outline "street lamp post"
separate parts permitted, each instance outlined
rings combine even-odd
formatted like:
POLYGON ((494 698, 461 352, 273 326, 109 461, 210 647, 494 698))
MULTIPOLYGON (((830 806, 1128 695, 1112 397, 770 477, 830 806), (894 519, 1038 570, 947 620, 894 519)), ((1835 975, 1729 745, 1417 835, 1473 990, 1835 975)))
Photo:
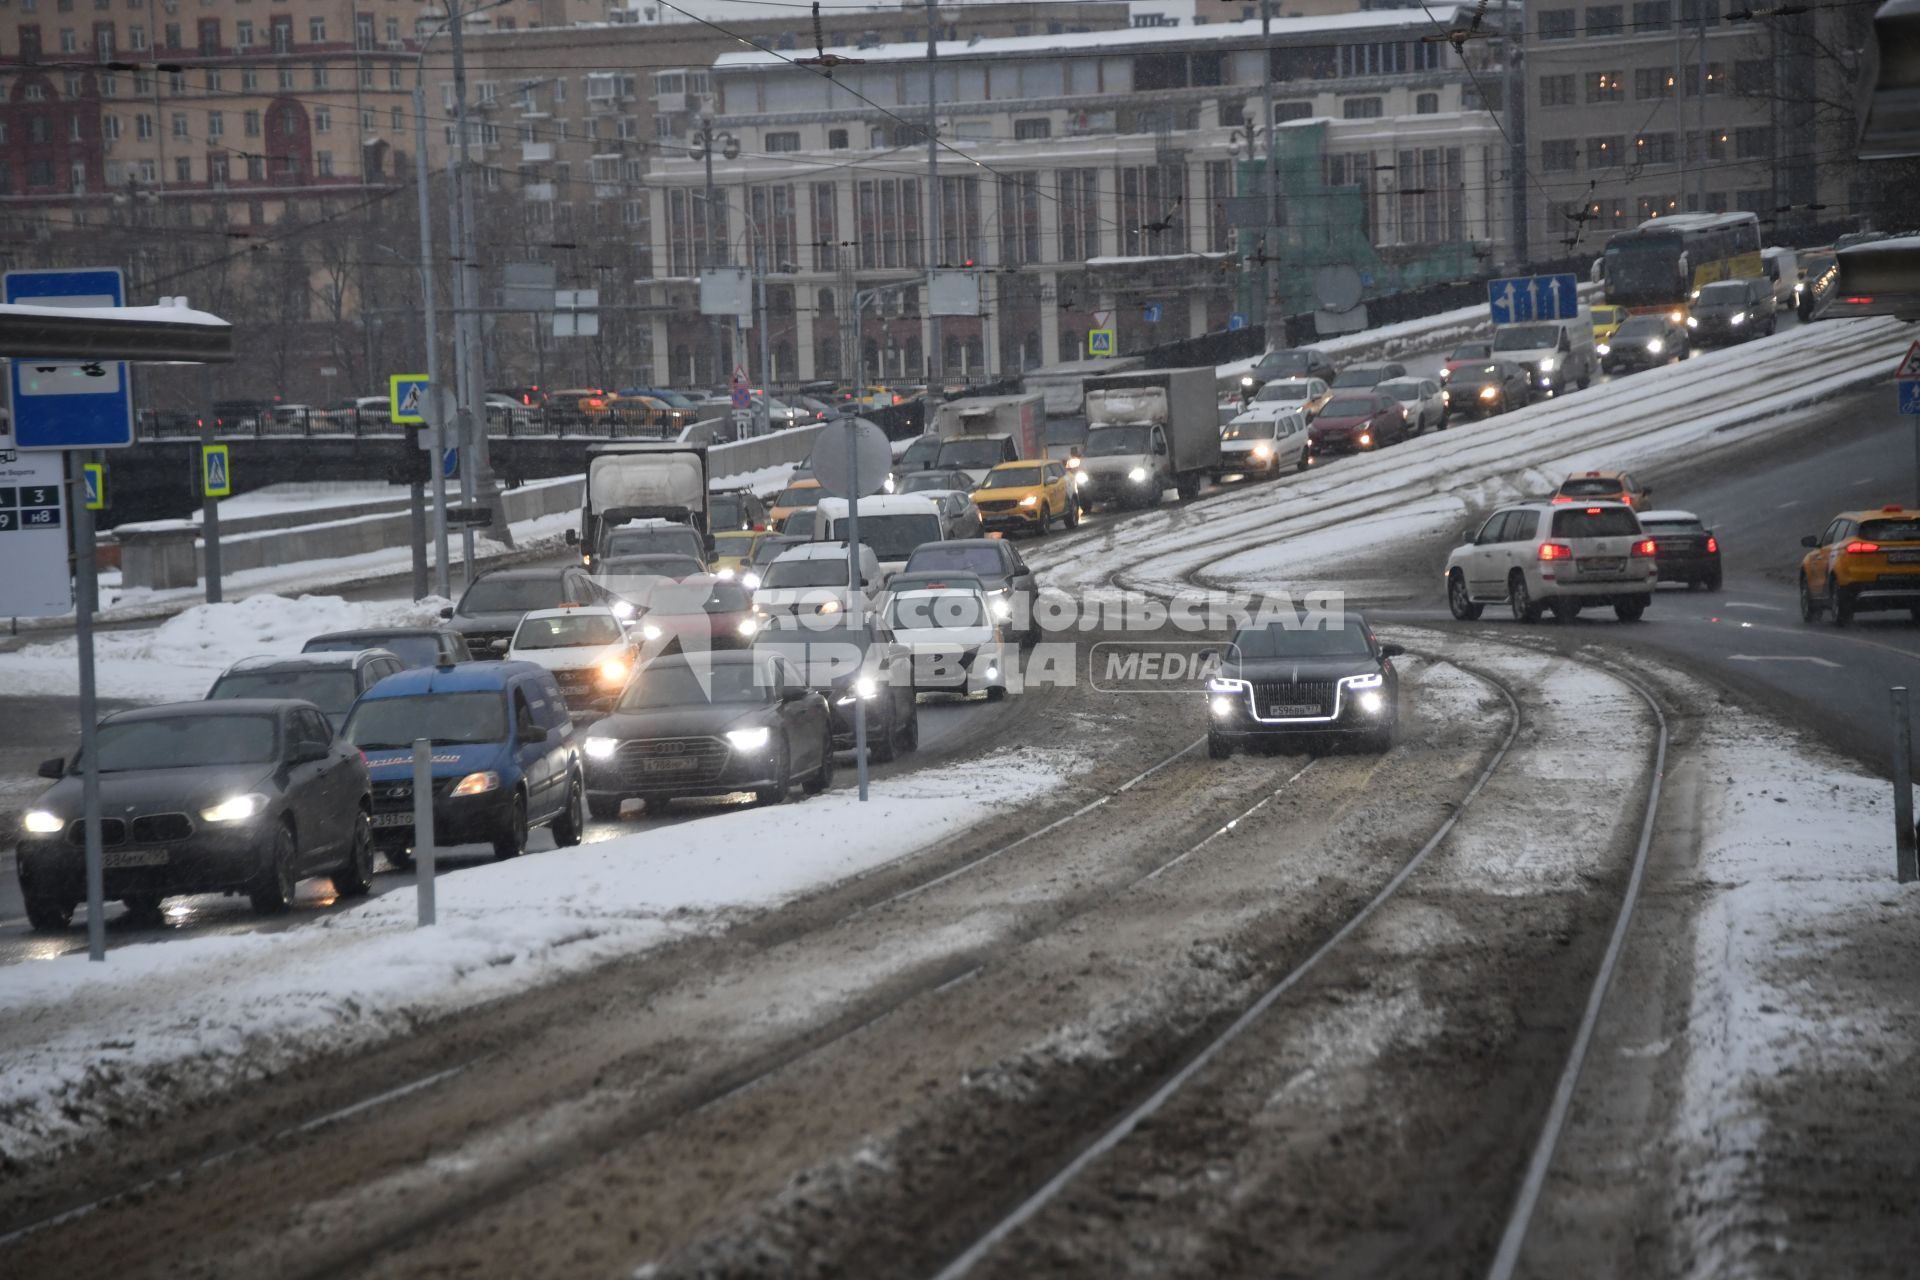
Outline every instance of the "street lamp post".
MULTIPOLYGON (((701 244, 700 272, 711 271, 716 265, 713 253, 713 227, 716 203, 716 190, 714 170, 714 154, 717 144, 726 160, 736 159, 740 153, 740 142, 731 133, 715 132, 712 112, 702 112, 699 138, 692 150, 694 159, 703 160, 705 168, 705 194, 701 244)), ((719 354, 723 344, 720 319, 716 316, 710 320, 712 346, 716 361, 716 375, 724 379, 724 362, 720 361, 719 354)))

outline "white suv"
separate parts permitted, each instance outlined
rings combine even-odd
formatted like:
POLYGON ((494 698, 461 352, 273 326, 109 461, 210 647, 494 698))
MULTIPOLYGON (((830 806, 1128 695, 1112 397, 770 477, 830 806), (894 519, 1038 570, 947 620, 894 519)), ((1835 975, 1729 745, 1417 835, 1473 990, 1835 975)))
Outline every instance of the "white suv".
POLYGON ((1533 622, 1549 608, 1560 621, 1570 621, 1584 606, 1611 604, 1620 621, 1638 621, 1650 601, 1658 577, 1654 541, 1646 536, 1632 507, 1614 501, 1586 504, 1542 502, 1497 509, 1479 529, 1465 531, 1466 543, 1450 552, 1446 572, 1448 600, 1454 618, 1465 621, 1477 620, 1486 604, 1506 601, 1516 621, 1533 622))

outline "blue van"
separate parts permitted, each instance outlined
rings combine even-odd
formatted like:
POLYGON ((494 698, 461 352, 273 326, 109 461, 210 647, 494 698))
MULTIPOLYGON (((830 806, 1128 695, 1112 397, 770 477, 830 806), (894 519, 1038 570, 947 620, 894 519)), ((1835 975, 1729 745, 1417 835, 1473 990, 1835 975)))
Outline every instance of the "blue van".
POLYGON ((536 665, 519 661, 434 666, 397 672, 363 694, 350 710, 342 736, 364 754, 371 775, 374 843, 396 867, 410 868, 414 841, 412 743, 418 737, 431 738, 435 845, 491 843, 498 859, 523 853, 530 828, 549 824, 558 846, 578 845, 586 822, 584 774, 577 735, 553 674, 536 665))

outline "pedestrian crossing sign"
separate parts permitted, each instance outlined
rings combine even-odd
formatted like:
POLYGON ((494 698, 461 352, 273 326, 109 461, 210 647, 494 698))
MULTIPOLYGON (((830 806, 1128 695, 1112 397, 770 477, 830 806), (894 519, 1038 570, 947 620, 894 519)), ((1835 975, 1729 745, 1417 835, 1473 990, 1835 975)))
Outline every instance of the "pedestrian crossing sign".
POLYGON ((428 404, 429 380, 425 374, 399 374, 390 376, 390 419, 397 424, 424 424, 427 420, 425 412, 428 404))
POLYGON ((99 511, 106 509, 106 485, 104 464, 96 463, 84 463, 82 471, 83 476, 85 505, 88 510, 99 511))
POLYGON ((1895 378, 1900 379, 1920 379, 1920 339, 1912 343, 1896 371, 1895 378))
POLYGON ((1088 356, 1093 357, 1112 356, 1115 352, 1115 330, 1108 328, 1098 328, 1089 330, 1088 345, 1088 356))
POLYGON ((231 478, 229 462, 229 445, 220 444, 216 445, 203 445, 201 450, 203 493, 208 497, 226 497, 231 495, 231 478))

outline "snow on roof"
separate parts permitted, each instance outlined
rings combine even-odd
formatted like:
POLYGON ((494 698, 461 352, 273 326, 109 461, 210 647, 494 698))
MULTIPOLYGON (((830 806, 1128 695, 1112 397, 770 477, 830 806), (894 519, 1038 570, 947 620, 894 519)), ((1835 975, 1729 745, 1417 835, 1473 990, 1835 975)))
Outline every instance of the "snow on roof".
POLYGON ((1171 254, 1122 256, 1101 256, 1087 259, 1085 265, 1091 267, 1136 266, 1155 263, 1174 263, 1200 261, 1216 262, 1238 257, 1234 251, 1213 252, 1209 251, 1171 254))
MULTIPOLYGON (((1160 45, 1185 45, 1261 38, 1261 23, 1256 19, 1174 28, 1134 28, 1108 31, 986 38, 973 41, 940 41, 935 48, 939 61, 972 61, 1023 53, 1055 53, 1077 50, 1119 50, 1160 45)), ((1430 19, 1423 10, 1383 10, 1272 20, 1273 36, 1279 41, 1293 35, 1375 31, 1418 26, 1424 29, 1446 30, 1460 8, 1456 4, 1434 8, 1430 19)), ((857 62, 924 62, 927 55, 924 41, 865 47, 842 46, 824 51, 857 62)), ((740 52, 721 54, 713 65, 717 72, 787 65, 802 53, 740 52)))

